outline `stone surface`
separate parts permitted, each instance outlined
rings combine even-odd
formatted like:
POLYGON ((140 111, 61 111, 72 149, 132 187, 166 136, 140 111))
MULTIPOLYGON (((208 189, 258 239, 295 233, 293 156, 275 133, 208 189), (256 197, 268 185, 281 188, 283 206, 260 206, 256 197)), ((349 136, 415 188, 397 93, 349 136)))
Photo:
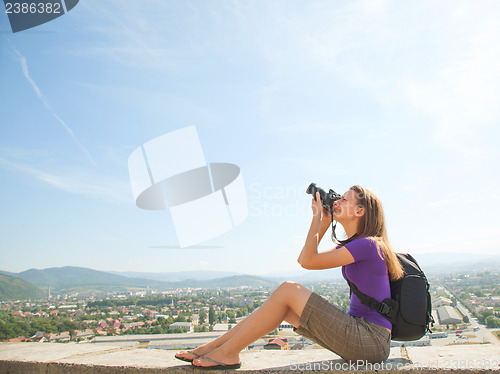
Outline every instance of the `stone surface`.
MULTIPOLYGON (((72 373, 111 373, 166 373, 170 374, 197 371, 190 364, 174 359, 174 350, 144 349, 145 345, 133 341, 123 343, 76 344, 46 343, 0 343, 0 374, 40 373, 47 374, 72 373)), ((470 345, 432 347, 393 347, 389 358, 384 364, 365 366, 347 363, 334 354, 324 349, 307 349, 295 351, 278 351, 248 350, 241 353, 243 366, 238 372, 295 372, 315 370, 324 372, 343 370, 347 372, 355 370, 375 370, 380 373, 392 369, 418 370, 422 373, 427 371, 436 373, 436 369, 450 369, 454 372, 470 372, 487 369, 499 370, 500 346, 488 344, 470 345)))

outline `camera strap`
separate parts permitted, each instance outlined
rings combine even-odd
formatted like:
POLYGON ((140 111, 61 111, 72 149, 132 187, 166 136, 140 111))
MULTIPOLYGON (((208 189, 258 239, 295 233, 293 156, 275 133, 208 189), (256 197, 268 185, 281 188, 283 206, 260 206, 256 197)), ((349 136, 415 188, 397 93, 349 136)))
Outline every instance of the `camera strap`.
POLYGON ((336 220, 334 225, 333 215, 333 212, 331 213, 332 217, 332 231, 331 238, 334 243, 338 242, 339 245, 344 246, 358 237, 358 233, 355 234, 349 238, 345 240, 339 240, 336 238, 335 231, 337 223, 336 220))

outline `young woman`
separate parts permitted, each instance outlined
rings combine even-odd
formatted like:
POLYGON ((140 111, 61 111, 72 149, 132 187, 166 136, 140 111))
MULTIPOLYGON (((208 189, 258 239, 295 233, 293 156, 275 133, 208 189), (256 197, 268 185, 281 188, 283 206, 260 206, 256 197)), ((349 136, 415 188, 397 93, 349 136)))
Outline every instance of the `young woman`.
MULTIPOLYGON (((244 348, 268 333, 274 330, 284 321, 294 326, 295 331, 346 359, 353 361, 361 360, 372 363, 385 361, 389 355, 391 331, 391 324, 377 312, 362 304, 355 295, 351 295, 349 312, 345 313, 318 295, 298 283, 286 282, 278 287, 264 304, 226 333, 218 338, 191 351, 178 352, 176 358, 207 369, 235 369, 241 366, 239 354, 244 348)), ((331 216, 322 206, 318 192, 312 202, 313 218, 305 244, 297 261, 306 269, 326 269, 342 266, 343 275, 349 279, 364 293, 380 301, 390 296, 389 279, 399 279, 403 274, 403 270, 388 241, 384 216, 380 200, 371 192, 359 186, 353 186, 334 204, 331 216), (334 220, 342 225, 349 239, 345 241, 337 241, 334 231, 332 234, 339 245, 333 249, 318 253, 318 245, 332 222, 332 215, 334 220)))

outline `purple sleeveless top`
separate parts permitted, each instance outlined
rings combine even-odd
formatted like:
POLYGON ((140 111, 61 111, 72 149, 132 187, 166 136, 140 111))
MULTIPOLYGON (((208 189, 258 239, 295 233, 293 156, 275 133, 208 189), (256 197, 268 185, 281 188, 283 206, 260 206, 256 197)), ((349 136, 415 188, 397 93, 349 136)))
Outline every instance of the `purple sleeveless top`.
MULTIPOLYGON (((342 274, 355 284, 359 290, 378 301, 381 301, 386 298, 390 298, 390 290, 388 272, 386 264, 381 249, 380 252, 375 241, 367 237, 363 237, 354 240, 345 246, 356 262, 342 267, 342 274)), ((362 303, 356 295, 352 294, 350 301, 350 308, 347 314, 357 317, 364 317, 366 320, 387 328, 392 330, 392 324, 378 313, 362 303)))

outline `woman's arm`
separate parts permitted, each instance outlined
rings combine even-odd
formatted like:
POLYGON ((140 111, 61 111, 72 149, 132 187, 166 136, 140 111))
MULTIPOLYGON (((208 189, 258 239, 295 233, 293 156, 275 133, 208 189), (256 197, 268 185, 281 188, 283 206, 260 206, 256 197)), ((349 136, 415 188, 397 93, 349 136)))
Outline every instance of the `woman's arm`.
POLYGON ((322 239, 324 235, 330 226, 332 222, 332 217, 330 213, 325 210, 323 210, 322 216, 320 224, 319 231, 318 244, 322 239))
POLYGON ((320 253, 316 252, 311 254, 306 253, 303 255, 300 263, 303 268, 310 270, 317 270, 328 269, 346 265, 353 263, 354 259, 348 250, 343 246, 343 247, 331 249, 320 253))
MULTIPOLYGON (((306 241, 297 261, 300 264, 304 267, 303 263, 306 252, 317 252, 317 248, 320 240, 321 240, 319 232, 320 228, 320 221, 319 217, 313 216, 310 228, 307 236, 306 241)), ((323 234, 324 236, 324 231, 323 234)))
POLYGON ((317 251, 319 243, 327 230, 331 222, 331 216, 325 215, 326 211, 323 210, 318 193, 316 195, 316 199, 312 201, 313 218, 311 224, 306 240, 305 244, 297 261, 303 268, 310 269, 323 269, 332 268, 352 263, 354 260, 352 256, 346 248, 342 247, 337 249, 333 249, 320 253, 317 251), (323 212, 323 219, 321 217, 323 212))
POLYGON ((332 222, 332 215, 321 206, 316 208, 317 205, 313 198, 313 214, 317 208, 320 213, 321 219, 318 230, 316 229, 317 223, 314 217, 306 240, 306 244, 303 248, 298 258, 297 262, 301 265, 305 247, 309 241, 307 240, 312 240, 311 236, 313 236, 317 233, 318 234, 317 239, 317 243, 316 248, 321 241, 324 235, 332 222))

